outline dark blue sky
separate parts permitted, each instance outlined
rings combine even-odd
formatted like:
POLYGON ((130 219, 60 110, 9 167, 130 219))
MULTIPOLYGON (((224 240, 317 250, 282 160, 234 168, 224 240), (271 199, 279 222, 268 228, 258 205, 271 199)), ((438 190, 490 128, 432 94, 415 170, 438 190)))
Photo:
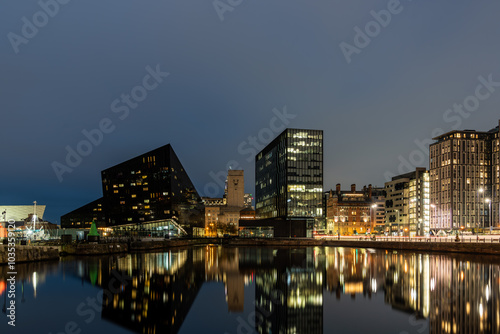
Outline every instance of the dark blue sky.
POLYGON ((345 1, 251 0, 133 1, 59 0, 57 9, 54 0, 24 1, 3 1, 0 12, 0 57, 1 163, 0 204, 30 204, 35 200, 47 206, 45 219, 59 223, 61 215, 101 196, 100 170, 170 142, 199 192, 204 195, 213 179, 210 174, 225 171, 227 162, 234 160, 245 170, 247 192, 254 192, 254 166, 248 136, 256 136, 255 144, 263 146, 266 138, 283 124, 272 118, 285 109, 289 116, 287 127, 323 129, 325 134, 325 190, 340 182, 345 189, 352 183, 382 185, 389 173, 397 173, 402 159, 429 166, 414 140, 427 141, 435 128, 450 131, 454 128, 488 130, 497 125, 500 87, 479 88, 484 100, 471 98, 480 84, 479 76, 500 83, 499 2, 400 0, 345 1), (67 145, 74 150, 85 137, 82 131, 98 128, 102 121, 107 132, 91 148, 80 146, 87 154, 72 170, 57 177, 53 167, 66 165, 67 145), (460 114, 446 110, 465 100, 473 111, 460 114), (160 72, 169 72, 157 82, 152 78, 143 79, 158 66, 160 72), (367 23, 370 36, 356 36, 355 27, 365 31, 367 23), (142 102, 121 100, 132 93, 142 102), (352 52, 348 58, 342 52, 341 43, 352 52), (385 27, 370 22, 375 20, 374 10, 385 27), (44 6, 51 16, 40 12, 44 6))

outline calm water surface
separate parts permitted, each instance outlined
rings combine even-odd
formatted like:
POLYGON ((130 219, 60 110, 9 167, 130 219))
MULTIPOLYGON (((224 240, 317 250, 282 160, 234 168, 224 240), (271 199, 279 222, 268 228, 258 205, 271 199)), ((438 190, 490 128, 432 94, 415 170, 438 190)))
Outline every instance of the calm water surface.
MULTIPOLYGON (((500 333, 500 270, 498 257, 422 254, 360 249, 319 247, 295 249, 281 248, 242 248, 205 246, 158 253, 147 253, 75 259, 66 258, 62 261, 17 265, 16 304, 16 327, 8 326, 5 313, 0 324, 0 333, 91 333, 218 333, 222 334, 279 333, 287 334, 298 333, 500 333)), ((5 289, 7 267, 0 267, 0 294, 4 314, 8 302, 5 289)))

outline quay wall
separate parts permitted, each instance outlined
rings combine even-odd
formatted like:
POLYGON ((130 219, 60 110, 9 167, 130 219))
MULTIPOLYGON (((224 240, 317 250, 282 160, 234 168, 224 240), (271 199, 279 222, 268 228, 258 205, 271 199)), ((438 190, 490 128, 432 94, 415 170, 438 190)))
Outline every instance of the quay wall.
POLYGON ((500 243, 496 239, 494 243, 490 241, 476 242, 457 242, 453 241, 441 242, 432 242, 388 241, 356 240, 337 240, 331 239, 327 240, 315 239, 285 239, 281 240, 275 239, 235 239, 227 241, 227 244, 237 246, 274 246, 297 247, 323 246, 336 247, 367 248, 395 250, 403 250, 425 252, 441 252, 460 253, 500 255, 500 243))
MULTIPOLYGON (((59 259, 59 248, 52 246, 38 246, 16 245, 15 248, 15 264, 27 262, 39 261, 52 260, 59 259)), ((9 252, 9 247, 5 245, 0 245, 0 265, 8 264, 9 252)))
MULTIPOLYGON (((478 254, 500 255, 500 239, 484 240, 477 242, 455 242, 450 239, 440 242, 431 242, 421 241, 417 242, 405 241, 375 240, 365 239, 361 240, 313 239, 299 238, 285 239, 249 239, 227 238, 202 238, 196 239, 152 240, 131 241, 127 243, 81 244, 68 244, 60 246, 25 246, 17 245, 15 250, 16 256, 15 263, 32 262, 59 259, 60 255, 79 255, 87 256, 134 252, 141 251, 145 252, 166 250, 181 247, 199 246, 211 244, 238 247, 312 247, 319 246, 380 249, 391 250, 449 253, 478 254)), ((8 247, 0 244, 0 265, 8 264, 8 247)))
POLYGON ((124 243, 112 243, 98 244, 89 243, 87 244, 65 244, 61 246, 61 255, 82 255, 84 256, 89 255, 97 255, 112 254, 128 252, 129 250, 128 244, 124 243))

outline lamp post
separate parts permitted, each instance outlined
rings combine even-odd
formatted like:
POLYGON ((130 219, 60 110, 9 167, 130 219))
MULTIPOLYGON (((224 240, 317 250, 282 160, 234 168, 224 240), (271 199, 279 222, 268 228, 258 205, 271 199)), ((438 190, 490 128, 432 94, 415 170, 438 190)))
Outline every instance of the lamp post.
MULTIPOLYGON (((476 216, 477 214, 477 219, 476 224, 479 229, 480 224, 479 223, 479 217, 480 207, 479 194, 484 192, 484 187, 483 189, 482 187, 478 189, 477 196, 477 207, 478 205, 476 216)), ((483 227, 484 229, 484 226, 483 227)))
POLYGON ((434 212, 433 216, 435 220, 434 226, 436 229, 438 225, 439 225, 437 221, 436 210, 436 205, 434 204, 430 204, 430 207, 433 208, 433 214, 434 212))
POLYGON ((397 229, 399 235, 400 232, 400 224, 399 220, 400 220, 399 210, 397 208, 395 211, 397 214, 397 229))
POLYGON ((37 202, 36 201, 32 202, 34 203, 34 207, 33 222, 33 232, 35 232, 36 228, 36 218, 37 220, 36 211, 36 206, 37 202))
MULTIPOLYGON (((376 229, 375 228, 372 221, 372 214, 373 216, 372 209, 373 209, 377 208, 377 204, 372 204, 370 207, 370 226, 372 229, 376 229)), ((376 219, 374 219, 375 223, 376 225, 376 219)), ((375 213, 376 215, 376 210, 375 213)))
MULTIPOLYGON (((490 231, 490 235, 492 232, 492 217, 491 206, 491 202, 492 202, 490 198, 486 198, 485 201, 486 202, 489 204, 489 219, 490 231)), ((484 225, 483 228, 484 230, 484 225)))

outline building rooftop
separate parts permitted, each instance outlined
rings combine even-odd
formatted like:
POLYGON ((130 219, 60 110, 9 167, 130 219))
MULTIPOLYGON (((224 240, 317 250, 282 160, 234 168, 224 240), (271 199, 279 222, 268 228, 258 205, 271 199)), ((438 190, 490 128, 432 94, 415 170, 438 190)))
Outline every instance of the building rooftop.
MULTIPOLYGON (((30 215, 34 213, 34 205, 0 205, 0 221, 9 221, 7 220, 23 221, 28 218, 30 215), (4 217, 4 211, 5 213, 5 220, 4 217)), ((39 220, 42 220, 46 205, 37 205, 36 210, 36 214, 39 220)))
POLYGON ((460 130, 453 130, 445 133, 439 136, 432 138, 433 140, 437 140, 437 141, 441 140, 446 139, 455 134, 456 133, 467 133, 471 134, 473 133, 483 135, 488 135, 490 134, 499 132, 500 120, 499 121, 499 125, 492 129, 488 131, 478 131, 470 129, 460 130))

